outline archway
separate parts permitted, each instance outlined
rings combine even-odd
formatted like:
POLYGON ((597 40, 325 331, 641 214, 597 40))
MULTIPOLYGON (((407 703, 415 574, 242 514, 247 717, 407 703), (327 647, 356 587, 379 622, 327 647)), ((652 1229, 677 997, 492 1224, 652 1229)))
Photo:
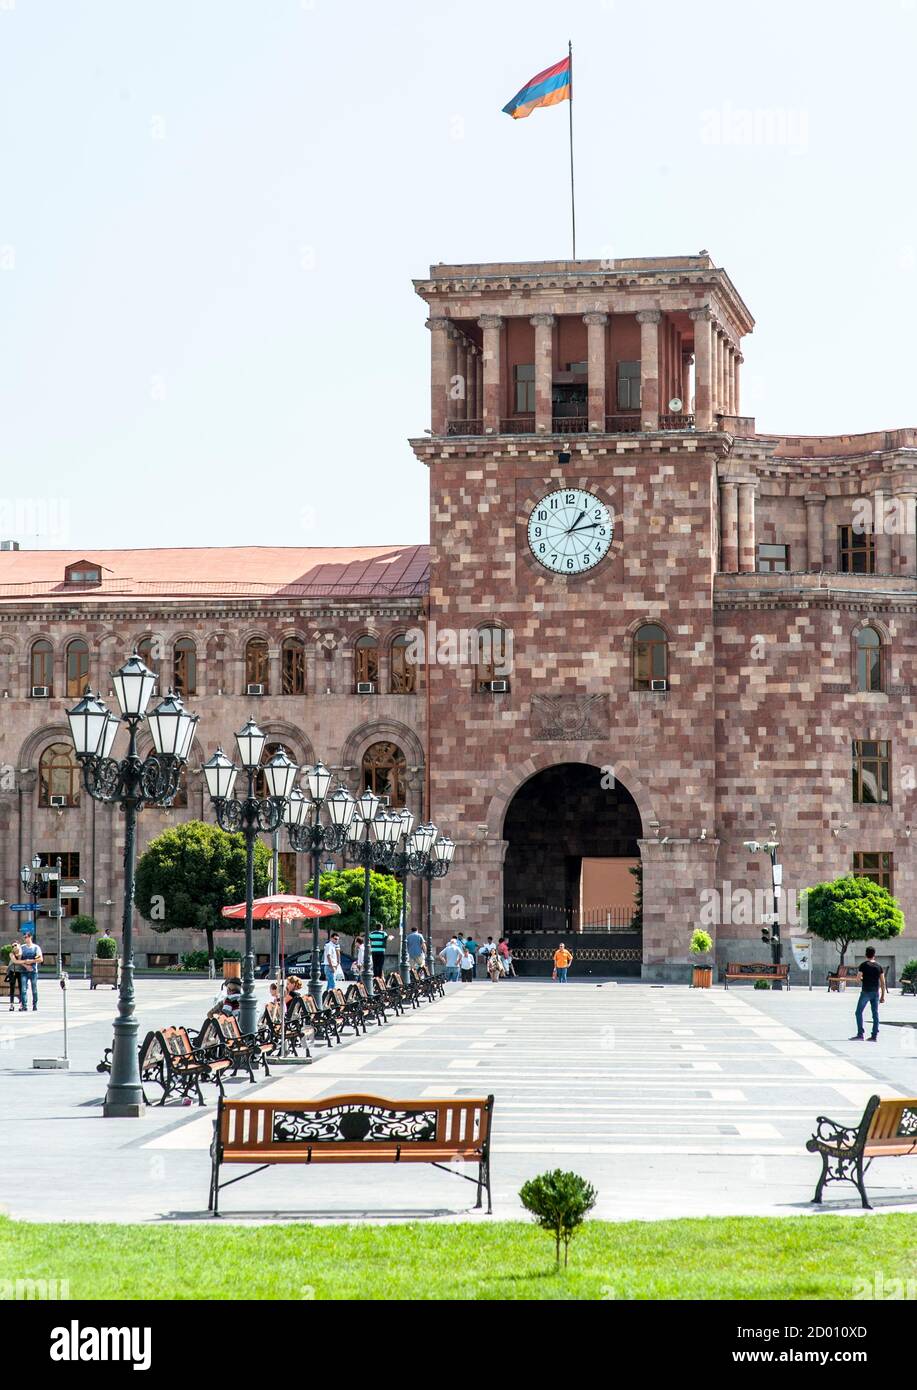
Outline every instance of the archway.
POLYGON ((638 907, 641 819, 637 804, 629 790, 606 769, 579 762, 554 764, 534 774, 516 792, 508 804, 503 823, 503 838, 507 844, 503 874, 503 922, 521 973, 547 974, 554 948, 562 938, 570 945, 579 966, 573 974, 639 974, 642 954, 638 907))

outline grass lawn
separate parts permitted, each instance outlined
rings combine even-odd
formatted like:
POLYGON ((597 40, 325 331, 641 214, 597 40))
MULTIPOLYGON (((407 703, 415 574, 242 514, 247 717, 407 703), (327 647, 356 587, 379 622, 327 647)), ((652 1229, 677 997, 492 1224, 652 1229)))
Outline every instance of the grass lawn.
POLYGON ((691 1219, 655 1223, 590 1221, 572 1241, 569 1270, 555 1273, 552 1238, 529 1223, 511 1222, 324 1227, 297 1224, 244 1228, 221 1221, 218 1226, 34 1224, 0 1218, 0 1280, 68 1280, 71 1299, 161 1298, 166 1287, 170 1298, 349 1299, 849 1299, 880 1271, 884 1282, 917 1276, 917 1215, 891 1214, 853 1217, 691 1219))

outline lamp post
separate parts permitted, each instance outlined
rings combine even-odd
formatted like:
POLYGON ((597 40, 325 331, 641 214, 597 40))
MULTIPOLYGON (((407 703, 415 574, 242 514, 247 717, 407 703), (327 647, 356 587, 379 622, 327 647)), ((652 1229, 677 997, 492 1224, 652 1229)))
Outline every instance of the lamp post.
POLYGON ((42 866, 41 857, 36 853, 31 860, 31 864, 23 865, 20 870, 20 880, 25 891, 30 895, 32 902, 32 923, 34 935, 34 939, 37 939, 37 931, 38 899, 43 885, 43 881, 40 870, 42 866))
POLYGON ((401 883, 402 893, 400 916, 399 969, 402 979, 406 981, 408 968, 406 903, 407 897, 407 878, 409 871, 409 847, 411 843, 414 824, 414 814, 407 808, 403 808, 400 813, 400 830, 395 852, 392 857, 392 872, 397 882, 401 883))
MULTIPOLYGON (((292 790, 287 802, 286 817, 290 846, 296 853, 309 852, 312 862, 313 898, 320 900, 321 857, 323 853, 336 853, 343 849, 356 811, 356 804, 350 792, 339 786, 332 795, 328 795, 333 775, 320 761, 306 771, 307 798, 299 789, 292 790), (327 823, 323 823, 323 813, 327 814, 327 823)), ((319 920, 316 916, 312 922, 312 953, 309 988, 312 999, 320 1006, 323 991, 319 966, 319 920)))
MULTIPOLYGON (((426 904, 426 945, 431 974, 435 972, 432 947, 432 896, 431 883, 434 878, 443 878, 448 872, 454 855, 455 845, 449 836, 438 836, 437 826, 429 823, 423 824, 413 830, 413 818, 409 812, 401 812, 403 848, 390 856, 389 867, 397 874, 411 874, 426 881, 427 885, 426 904)), ((402 929, 402 969, 407 969, 405 934, 402 929)))
POLYGON ((252 718, 235 736, 241 769, 247 776, 247 794, 239 800, 232 797, 239 769, 219 748, 202 768, 219 826, 230 833, 242 833, 246 848, 246 884, 245 949, 242 973, 242 989, 239 1024, 243 1034, 254 1034, 257 1024, 257 1012, 254 983, 253 924, 254 874, 254 846, 260 834, 273 832, 283 821, 286 800, 293 790, 300 769, 281 749, 262 767, 261 762, 266 736, 252 718), (255 797, 255 777, 260 768, 269 794, 264 798, 255 797))
MULTIPOLYGON (((779 844, 773 832, 771 838, 766 842, 749 841, 743 842, 743 847, 753 853, 764 852, 768 854, 771 867, 772 905, 771 924, 769 929, 762 930, 762 941, 771 946, 773 964, 782 964, 782 942, 780 934, 779 909, 783 866, 776 861, 779 844)), ((774 988, 781 989, 781 983, 777 980, 774 988)), ((772 826, 772 832, 777 828, 772 826)))
POLYGON ((125 817, 124 868, 124 897, 122 927, 122 966, 117 1015, 114 1025, 111 1072, 103 1108, 105 1117, 140 1116, 144 1110, 139 1070, 135 1008, 132 928, 135 884, 137 815, 144 806, 170 807, 195 736, 198 717, 187 712, 179 696, 170 691, 148 715, 146 711, 157 679, 135 652, 111 677, 121 713, 114 716, 101 699, 89 690, 67 715, 77 760, 81 764, 84 788, 95 801, 122 806, 125 817), (137 753, 138 731, 146 718, 155 751, 142 760, 137 753), (120 724, 128 725, 128 750, 121 760, 110 756, 120 724))
MULTIPOLYGON (((453 841, 447 835, 435 839, 425 855, 418 875, 426 881, 426 920, 427 958, 430 962, 431 975, 435 974, 432 940, 432 881, 446 876, 450 869, 455 849, 453 841)), ((436 837, 436 828, 431 826, 432 831, 436 837)))
POLYGON ((363 919, 364 947, 362 981, 368 997, 374 994, 374 979, 370 940, 371 918, 370 876, 373 868, 389 870, 395 853, 401 824, 400 815, 388 815, 382 810, 380 798, 368 787, 356 801, 354 815, 349 826, 345 848, 345 857, 364 870, 363 919))

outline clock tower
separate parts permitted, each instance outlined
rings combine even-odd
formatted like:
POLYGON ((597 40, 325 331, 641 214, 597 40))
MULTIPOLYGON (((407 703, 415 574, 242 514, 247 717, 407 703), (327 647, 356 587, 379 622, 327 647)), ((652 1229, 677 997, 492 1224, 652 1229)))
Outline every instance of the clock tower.
MULTIPOLYGON (((432 348, 431 431, 412 445, 431 473, 431 575, 427 641, 431 815, 457 840, 456 860, 449 878, 438 885, 437 919, 444 930, 470 930, 477 939, 508 934, 525 966, 544 967, 553 937, 607 925, 578 936, 574 947, 598 974, 631 973, 662 979, 682 976, 700 890, 716 881, 716 744, 713 591, 719 551, 718 474, 742 455, 739 392, 741 341, 754 323, 726 273, 703 256, 661 259, 435 266, 414 288, 427 305, 432 348), (634 916, 636 882, 642 875, 642 917, 634 916)), ((741 462, 736 544, 749 546, 741 462)))

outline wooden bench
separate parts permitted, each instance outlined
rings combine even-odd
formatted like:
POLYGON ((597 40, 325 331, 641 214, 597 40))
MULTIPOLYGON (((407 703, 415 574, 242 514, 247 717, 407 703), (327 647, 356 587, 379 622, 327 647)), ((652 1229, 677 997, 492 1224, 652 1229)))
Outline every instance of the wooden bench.
POLYGON ((387 981, 383 975, 375 977, 375 984, 376 992, 383 1000, 387 1008, 391 1008, 397 1016, 404 1013, 404 988, 399 976, 392 974, 387 981))
POLYGON ((409 981, 406 985, 398 972, 392 972, 388 977, 389 989, 397 992, 398 996, 402 1002, 408 1001, 414 1009, 419 1008, 420 996, 419 984, 417 980, 416 970, 409 969, 409 981))
POLYGON ((334 1013, 337 1026, 340 1031, 351 1030, 355 1036, 366 1032, 366 1014, 362 1003, 356 994, 346 998, 344 992, 340 987, 332 990, 326 990, 323 996, 323 1006, 334 1013))
POLYGON ((208 1210, 218 1217, 219 1192, 224 1188, 274 1164, 358 1163, 427 1163, 453 1173, 447 1164, 457 1162, 478 1164, 477 1178, 455 1174, 477 1185, 476 1209, 482 1207, 482 1190, 486 1190, 491 1215, 490 1140, 494 1099, 454 1099, 392 1100, 368 1095, 346 1095, 315 1100, 227 1100, 221 1095, 218 1104, 211 1155, 212 1169, 208 1210), (251 1171, 220 1183, 220 1168, 224 1165, 256 1165, 251 1171))
MULTIPOLYGON (((187 1030, 182 1027, 170 1027, 148 1034, 140 1048, 140 1070, 142 1087, 152 1083, 159 1085, 163 1093, 158 1105, 163 1106, 169 1095, 176 1093, 190 1103, 192 1090, 202 1107, 205 1103, 200 1087, 202 1082, 215 1082, 222 1096, 222 1075, 232 1065, 228 1058, 214 1056, 212 1050, 198 1049, 192 1046, 187 1030)), ((144 1091, 144 1102, 150 1104, 144 1091)))
POLYGON ((255 1081, 254 1069, 263 1066, 266 1076, 270 1075, 266 1058, 276 1050, 273 1038, 264 1038, 257 1033, 253 1035, 243 1035, 237 1018, 223 1014, 212 1014, 206 1019, 194 1041, 195 1050, 212 1054, 214 1060, 226 1059, 231 1063, 233 1077, 242 1068, 246 1069, 251 1083, 255 1081))
POLYGON ((370 1017, 381 1027, 387 1020, 385 995, 375 990, 372 996, 368 995, 362 981, 355 981, 348 986, 345 997, 348 1002, 356 1004, 361 1010, 365 1028, 365 1020, 370 1017))
MULTIPOLYGON (((341 1041, 336 1009, 323 1006, 319 1007, 310 995, 305 994, 296 996, 288 1008, 285 1027, 288 1035, 290 1028, 299 1029, 308 1042, 314 1037, 325 1042, 328 1047, 332 1047, 332 1038, 338 1045, 341 1041)), ((277 1016, 279 1028, 279 1005, 277 1016)))
POLYGON ((873 1095, 868 1101, 861 1120, 856 1127, 843 1126, 825 1117, 818 1117, 816 1132, 806 1143, 807 1150, 822 1156, 822 1169, 812 1202, 820 1204, 826 1182, 849 1181, 859 1189, 863 1208, 871 1209, 865 1186, 865 1173, 873 1159, 880 1157, 917 1156, 917 1098, 882 1099, 873 1095))
POLYGON ((730 982, 763 980, 781 983, 789 990, 789 966, 785 963, 779 964, 764 962, 738 963, 730 962, 726 965, 723 982, 727 989, 730 982))
POLYGON ((835 971, 829 973, 826 978, 828 992, 836 992, 848 983, 856 983, 859 975, 859 968, 855 965, 839 965, 835 971))
POLYGON ((901 991, 902 995, 907 994, 917 995, 917 975, 913 975, 908 977, 903 978, 901 982, 901 991))

